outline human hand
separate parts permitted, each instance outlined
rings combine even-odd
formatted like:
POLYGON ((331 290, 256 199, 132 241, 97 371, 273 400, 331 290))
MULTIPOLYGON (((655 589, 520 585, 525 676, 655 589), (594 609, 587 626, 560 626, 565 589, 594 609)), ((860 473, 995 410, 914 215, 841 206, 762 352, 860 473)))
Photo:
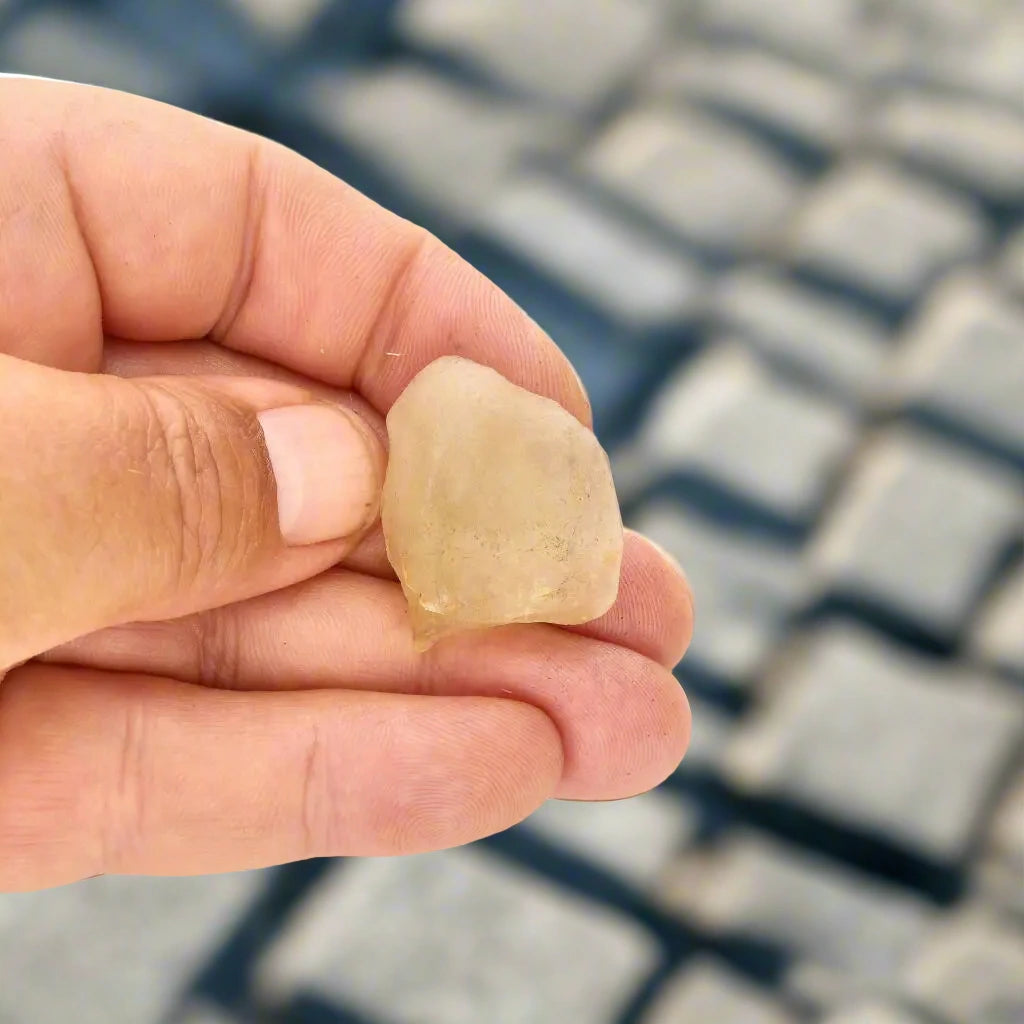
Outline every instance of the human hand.
POLYGON ((320 855, 411 853, 463 843, 514 824, 550 796, 597 800, 629 796, 661 782, 682 756, 690 730, 686 699, 669 671, 687 644, 693 615, 684 579, 646 540, 628 535, 619 600, 607 616, 581 627, 519 626, 447 640, 423 656, 414 653, 402 598, 373 520, 384 460, 383 415, 416 371, 440 355, 458 353, 494 367, 514 382, 557 400, 586 423, 590 410, 573 371, 553 343, 497 289, 433 239, 288 150, 155 102, 86 87, 16 79, 0 82, 0 741, 0 890, 38 888, 101 873, 185 874, 249 868, 320 855))

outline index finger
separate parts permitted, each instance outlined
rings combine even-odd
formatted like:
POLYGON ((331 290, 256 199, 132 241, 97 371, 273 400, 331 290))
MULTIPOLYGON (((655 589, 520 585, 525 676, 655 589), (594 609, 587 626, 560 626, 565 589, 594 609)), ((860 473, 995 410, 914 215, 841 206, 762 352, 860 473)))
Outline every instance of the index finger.
POLYGON ((394 215, 295 153, 256 136, 160 103, 108 90, 41 80, 0 80, 0 351, 75 369, 98 369, 104 335, 142 341, 209 339, 340 387, 356 389, 384 412, 419 369, 443 354, 458 354, 493 367, 515 383, 558 401, 586 423, 591 415, 579 379, 553 341, 500 290, 427 232, 394 215))

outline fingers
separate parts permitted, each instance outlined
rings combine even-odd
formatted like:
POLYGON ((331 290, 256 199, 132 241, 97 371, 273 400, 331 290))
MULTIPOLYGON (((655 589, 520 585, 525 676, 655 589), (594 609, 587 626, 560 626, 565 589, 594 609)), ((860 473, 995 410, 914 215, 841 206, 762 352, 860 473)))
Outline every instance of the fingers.
POLYGON ((348 572, 332 572, 283 592, 182 621, 110 630, 51 653, 50 657, 124 671, 146 670, 208 685, 260 689, 328 687, 431 695, 501 697, 527 702, 543 710, 556 725, 563 741, 564 769, 557 796, 608 800, 641 792, 661 782, 680 763, 689 738, 689 712, 682 690, 666 668, 631 650, 549 626, 518 626, 446 640, 424 655, 414 653, 403 596, 397 584, 348 572))
POLYGON ((100 873, 189 874, 246 869, 316 856, 403 854, 458 845, 513 825, 551 794, 561 771, 559 734, 539 710, 510 700, 433 698, 330 691, 248 694, 211 690, 161 679, 32 665, 10 672, 0 694, 0 891, 53 886, 100 873))
POLYGON ((376 434, 354 415, 286 384, 255 378, 149 378, 130 381, 108 376, 66 373, 0 355, 0 562, 0 671, 71 638, 117 622, 177 616, 274 589, 318 573, 349 551, 375 518, 383 470, 383 451, 376 434))
MULTIPOLYGON (((580 632, 614 642, 620 642, 668 666, 678 663, 689 642, 693 619, 692 595, 679 571, 647 540, 627 530, 622 573, 623 583, 617 604, 595 624, 578 627, 580 632)), ((322 384, 265 361, 228 350, 206 341, 150 344, 107 340, 104 352, 103 371, 131 377, 165 374, 260 376, 286 381, 306 388, 325 399, 349 406, 367 420, 387 443, 384 421, 359 395, 322 384)), ((366 536, 344 562, 347 567, 394 579, 379 527, 366 536)))
POLYGON ((392 215, 306 160, 265 140, 154 102, 114 92, 54 82, 7 80, 0 82, 0 152, 19 154, 0 186, 0 351, 78 369, 98 369, 103 333, 140 342, 203 337, 338 386, 358 390, 384 412, 416 372, 439 355, 456 353, 492 366, 516 383, 559 401, 581 419, 590 420, 585 396, 568 362, 539 328, 493 285, 424 231, 392 215))

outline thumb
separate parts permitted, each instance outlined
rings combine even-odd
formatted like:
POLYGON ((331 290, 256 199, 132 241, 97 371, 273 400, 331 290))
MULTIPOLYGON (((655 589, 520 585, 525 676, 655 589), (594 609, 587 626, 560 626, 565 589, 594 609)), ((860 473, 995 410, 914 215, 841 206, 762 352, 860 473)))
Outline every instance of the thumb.
POLYGON ((352 411, 325 403, 293 385, 261 379, 202 377, 123 378, 63 372, 0 355, 0 676, 12 665, 95 629, 131 621, 177 617, 272 590, 318 573, 343 557, 376 518, 384 461, 382 444, 373 429, 352 411))

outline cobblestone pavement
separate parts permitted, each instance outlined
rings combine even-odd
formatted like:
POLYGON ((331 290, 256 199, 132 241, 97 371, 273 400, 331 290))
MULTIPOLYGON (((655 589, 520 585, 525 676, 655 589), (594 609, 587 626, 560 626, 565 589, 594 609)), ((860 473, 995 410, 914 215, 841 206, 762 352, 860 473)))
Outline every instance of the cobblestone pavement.
POLYGON ((435 231, 491 275, 546 327, 582 370, 630 520, 679 556, 700 599, 696 639, 679 675, 694 699, 693 752, 659 791, 619 804, 549 804, 521 826, 468 848, 410 859, 306 863, 266 872, 188 880, 98 879, 55 892, 0 898, 0 1022, 15 1024, 793 1024, 1022 1024, 1024 1010, 1024 2, 1004 0, 100 0, 78 4, 0 1, 0 68, 103 83, 156 96, 277 137, 435 231))

